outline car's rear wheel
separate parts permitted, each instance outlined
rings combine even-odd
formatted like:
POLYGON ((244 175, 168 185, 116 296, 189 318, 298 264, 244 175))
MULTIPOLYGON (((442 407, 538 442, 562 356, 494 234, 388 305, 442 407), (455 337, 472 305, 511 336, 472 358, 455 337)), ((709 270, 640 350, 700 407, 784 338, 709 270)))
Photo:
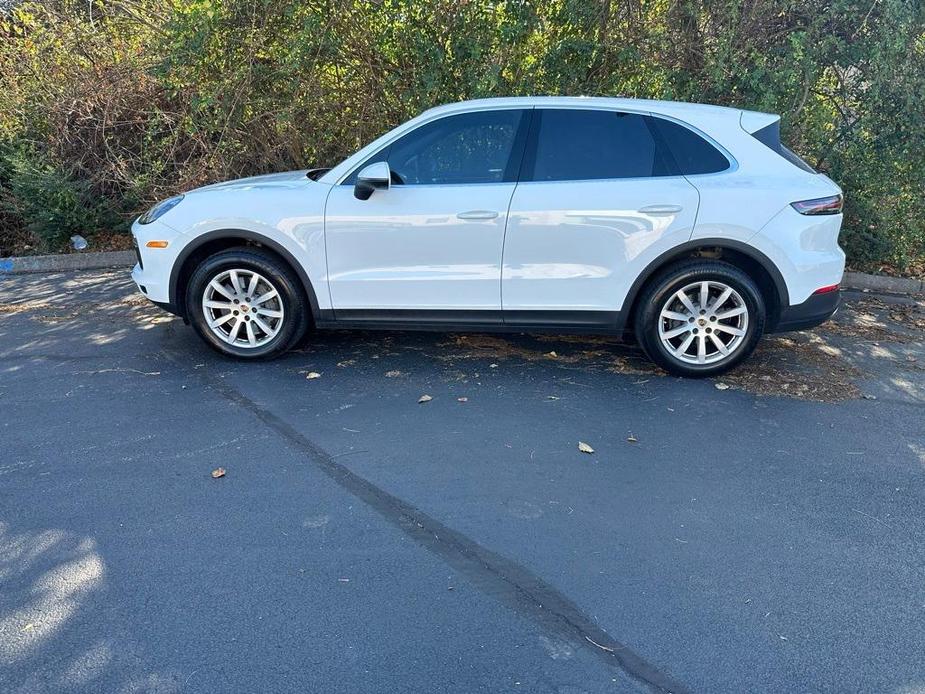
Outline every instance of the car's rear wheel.
POLYGON ((262 359, 274 357, 295 344, 303 334, 307 323, 307 307, 298 279, 289 267, 275 256, 255 248, 241 247, 220 252, 205 259, 192 274, 186 291, 186 315, 202 339, 218 351, 229 356, 248 359, 262 359))
POLYGON ((674 375, 701 377, 719 374, 733 367, 751 354, 763 332, 766 316, 766 310, 760 289, 748 275, 731 264, 714 260, 697 260, 675 266, 661 273, 647 287, 640 299, 636 316, 635 330, 638 341, 652 360, 674 375))

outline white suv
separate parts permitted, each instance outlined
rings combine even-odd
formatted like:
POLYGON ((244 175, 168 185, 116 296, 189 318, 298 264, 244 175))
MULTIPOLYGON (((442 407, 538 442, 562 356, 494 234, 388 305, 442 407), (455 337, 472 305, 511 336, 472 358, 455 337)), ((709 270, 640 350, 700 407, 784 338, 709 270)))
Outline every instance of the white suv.
POLYGON ((147 297, 189 321, 205 341, 226 355, 259 359, 279 354, 297 342, 309 327, 633 333, 650 358, 673 374, 708 376, 732 367, 750 353, 763 333, 813 327, 837 309, 845 256, 837 243, 841 220, 842 190, 780 144, 778 116, 724 107, 627 99, 534 97, 470 101, 437 107, 394 129, 333 168, 266 175, 208 186, 159 203, 132 226, 140 255, 132 276, 147 297))

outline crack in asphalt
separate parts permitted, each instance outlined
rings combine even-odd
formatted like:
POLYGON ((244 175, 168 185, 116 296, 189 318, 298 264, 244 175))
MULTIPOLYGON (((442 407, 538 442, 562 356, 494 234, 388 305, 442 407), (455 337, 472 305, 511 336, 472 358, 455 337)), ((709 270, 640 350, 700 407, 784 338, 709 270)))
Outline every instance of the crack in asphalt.
POLYGON ((592 654, 608 666, 619 670, 654 692, 682 694, 689 690, 626 646, 613 638, 589 617, 569 598, 518 563, 486 548, 467 536, 447 526, 418 508, 386 491, 337 462, 334 457, 272 411, 258 404, 222 379, 205 372, 188 370, 182 356, 163 350, 164 357, 225 399, 247 411, 285 440, 293 448, 305 454, 315 466, 340 487, 363 502, 416 543, 442 560, 468 579, 482 592, 498 600, 545 631, 547 635, 563 638, 592 654))

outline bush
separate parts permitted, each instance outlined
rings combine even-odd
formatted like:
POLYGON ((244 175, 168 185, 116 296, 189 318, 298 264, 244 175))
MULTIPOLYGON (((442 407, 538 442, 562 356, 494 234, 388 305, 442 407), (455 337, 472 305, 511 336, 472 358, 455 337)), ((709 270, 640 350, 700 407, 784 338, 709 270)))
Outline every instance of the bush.
POLYGON ((92 234, 96 231, 118 229, 122 224, 107 200, 96 196, 89 181, 76 179, 59 170, 36 151, 21 145, 15 148, 8 147, 0 153, 0 181, 8 193, 0 201, 6 216, 20 220, 41 250, 61 249, 72 234, 92 234))
MULTIPOLYGON (((483 96, 529 94, 620 95, 710 102, 783 114, 785 135, 794 149, 832 174, 848 194, 843 241, 855 266, 913 268, 925 255, 925 49, 925 4, 911 0, 831 0, 821 4, 802 1, 674 0, 663 3, 615 2, 611 0, 221 0, 134 0, 117 3, 50 0, 17 4, 0 26, 0 142, 39 153, 46 183, 73 191, 61 197, 68 220, 74 218, 68 199, 100 200, 124 222, 154 201, 205 182, 282 169, 332 164, 385 130, 437 103, 483 96)), ((26 218, 0 216, 0 239, 26 218)), ((7 186, 0 198, 20 197, 7 186)))

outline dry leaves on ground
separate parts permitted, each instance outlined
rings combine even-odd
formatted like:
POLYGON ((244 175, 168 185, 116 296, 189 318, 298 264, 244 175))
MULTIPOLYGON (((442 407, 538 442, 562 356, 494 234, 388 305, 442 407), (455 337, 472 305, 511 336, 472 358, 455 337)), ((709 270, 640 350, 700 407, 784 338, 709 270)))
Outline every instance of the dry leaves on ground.
POLYGON ((578 446, 579 451, 589 454, 593 454, 595 452, 593 448, 585 442, 579 441, 578 446))
POLYGON ((211 477, 217 479, 225 476, 226 472, 224 468, 220 467, 215 469, 211 473, 211 477))

